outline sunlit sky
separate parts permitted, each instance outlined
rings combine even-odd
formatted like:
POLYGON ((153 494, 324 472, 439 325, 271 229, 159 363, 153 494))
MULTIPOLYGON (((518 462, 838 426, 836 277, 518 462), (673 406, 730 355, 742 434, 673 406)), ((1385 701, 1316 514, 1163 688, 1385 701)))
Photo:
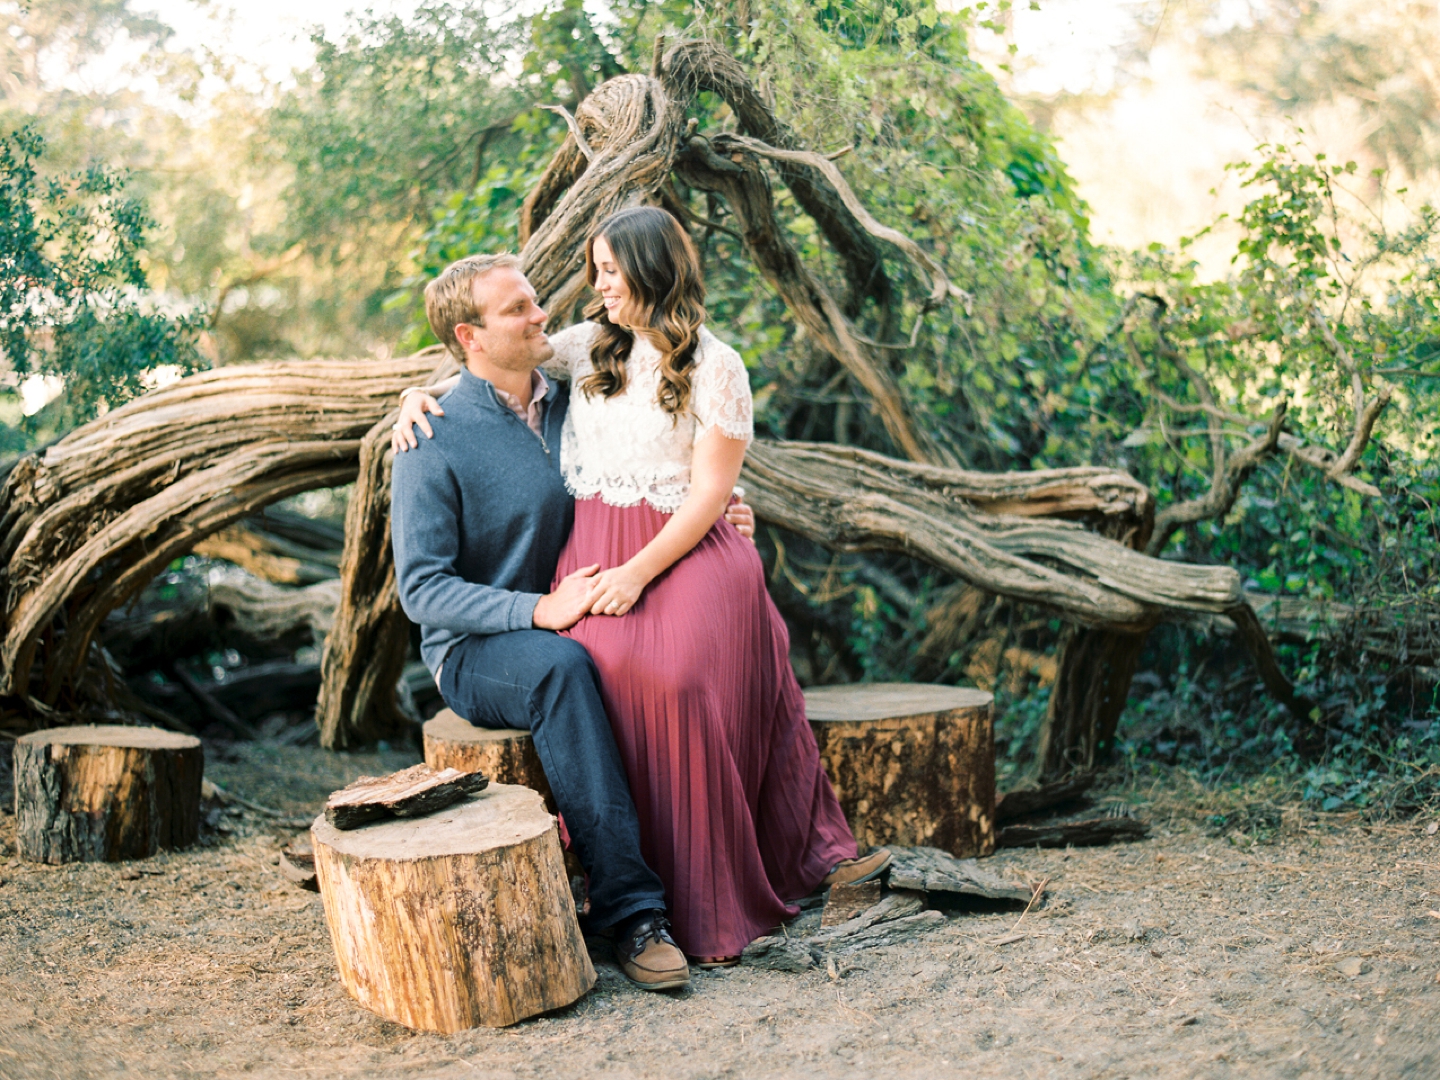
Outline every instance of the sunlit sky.
MULTIPOLYGON (((285 82, 293 69, 306 66, 313 55, 309 32, 317 26, 332 34, 342 29, 350 11, 367 8, 378 14, 405 13, 418 6, 416 0, 320 0, 249 0, 240 6, 220 0, 141 0, 134 7, 152 11, 176 30, 173 47, 208 49, 261 69, 272 81, 285 82)), ((1114 75, 1113 50, 1132 23, 1137 0, 1046 0, 1038 11, 1016 4, 1013 39, 1019 48, 1016 66, 1016 87, 1041 94, 1109 89, 1114 75)), ((539 0, 528 0, 520 4, 496 4, 496 9, 534 9, 539 0)))

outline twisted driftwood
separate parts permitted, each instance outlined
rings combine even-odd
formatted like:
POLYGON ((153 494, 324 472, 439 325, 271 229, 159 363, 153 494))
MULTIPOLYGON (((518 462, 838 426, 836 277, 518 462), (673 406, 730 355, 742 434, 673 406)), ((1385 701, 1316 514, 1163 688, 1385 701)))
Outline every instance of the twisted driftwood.
POLYGON ((133 402, 76 431, 41 454, 21 459, 0 490, 0 554, 3 558, 3 639, 0 643, 0 696, 56 707, 84 668, 89 641, 107 613, 133 596, 168 563, 234 521, 290 494, 351 482, 362 436, 393 403, 399 389, 432 372, 435 360, 425 356, 385 362, 294 362, 226 368, 197 375, 133 402))
MULTIPOLYGON (((829 445, 757 442, 743 477, 760 517, 840 550, 892 550, 921 558, 989 592, 1052 608, 1080 628, 1067 639, 1041 747, 1045 774, 1091 765, 1113 732, 1145 631, 1162 619, 1229 614, 1238 627, 1252 626, 1234 571, 1159 561, 1141 554, 1155 520, 1150 494, 1126 474, 1100 468, 989 475, 956 470, 904 411, 888 360, 852 323, 862 303, 892 296, 881 254, 898 250, 931 284, 922 312, 958 293, 921 248, 871 218, 830 161, 804 151, 774 118, 735 60, 711 44, 676 45, 657 60, 653 75, 624 75, 597 88, 567 119, 571 131, 522 207, 523 265, 556 324, 568 323, 584 290, 581 248, 593 222, 624 205, 673 203, 672 175, 725 201, 750 255, 810 337, 866 390, 893 443, 910 461, 829 445), (846 267, 851 292, 837 297, 806 267, 778 223, 770 185, 772 169, 813 218, 846 267), (728 101, 741 130, 705 140, 685 118, 695 95, 703 89, 728 101)), ((207 372, 133 402, 17 465, 0 492, 0 549, 4 554, 0 691, 10 708, 45 718, 79 707, 92 636, 101 620, 174 558, 253 510, 295 492, 353 482, 335 623, 326 644, 318 718, 325 746, 340 749, 392 736, 408 722, 395 697, 409 629, 397 603, 389 543, 389 427, 398 390, 454 369, 442 351, 397 360, 266 364, 207 372)), ((1270 656, 1263 631, 1254 645, 1270 656)))

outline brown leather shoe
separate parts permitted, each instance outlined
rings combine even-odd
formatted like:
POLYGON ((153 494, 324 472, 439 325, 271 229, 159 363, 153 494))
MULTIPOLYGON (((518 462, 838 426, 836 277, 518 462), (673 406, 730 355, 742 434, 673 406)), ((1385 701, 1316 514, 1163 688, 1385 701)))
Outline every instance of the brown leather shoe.
POLYGON ((641 989, 657 991, 682 988, 690 983, 690 973, 686 959, 670 935, 668 920, 657 912, 633 923, 622 936, 616 939, 615 946, 621 970, 632 983, 641 989))
POLYGON ((892 854, 888 849, 878 848, 864 856, 842 861, 822 880, 822 885, 826 887, 837 885, 852 885, 871 880, 883 872, 892 862, 892 854))

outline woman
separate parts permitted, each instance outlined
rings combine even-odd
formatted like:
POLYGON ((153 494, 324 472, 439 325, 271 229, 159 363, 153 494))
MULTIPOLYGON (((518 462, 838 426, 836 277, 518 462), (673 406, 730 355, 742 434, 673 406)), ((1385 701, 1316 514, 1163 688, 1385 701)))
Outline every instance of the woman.
MULTIPOLYGON (((704 287, 695 250, 679 222, 662 210, 641 206, 608 217, 586 246, 587 278, 598 294, 582 322, 550 338, 556 352, 546 371, 571 377, 573 390, 562 436, 561 465, 566 484, 577 500, 574 526, 555 577, 598 563, 591 614, 565 633, 584 644, 598 667, 607 708, 639 814, 645 860, 665 881, 676 942, 705 967, 733 964, 747 943, 796 912, 784 902, 836 877, 855 881, 883 870, 887 854, 854 861, 856 846, 823 770, 789 661, 787 631, 767 592, 758 553, 722 518, 753 432, 751 398, 743 361, 704 327, 704 287)), ((432 410, 433 400, 417 394, 400 418, 402 428, 432 410)))

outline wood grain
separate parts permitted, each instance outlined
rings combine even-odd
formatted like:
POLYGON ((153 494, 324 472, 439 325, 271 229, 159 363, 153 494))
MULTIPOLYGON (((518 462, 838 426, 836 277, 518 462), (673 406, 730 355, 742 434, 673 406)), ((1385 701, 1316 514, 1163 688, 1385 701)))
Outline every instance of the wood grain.
POLYGON ((995 785, 991 694, 980 691, 946 687, 917 687, 910 684, 863 684, 807 689, 806 706, 823 762, 856 839, 863 847, 893 844, 934 846, 961 857, 988 854, 993 850, 995 785))
POLYGON ((342 984, 363 1007, 413 1029, 447 1034, 478 1026, 502 1027, 576 1001, 597 981, 577 921, 554 821, 535 792, 514 785, 496 785, 430 817, 384 821, 344 833, 318 817, 312 828, 316 872, 342 984))
POLYGON ((17 845, 23 858, 54 864, 81 861, 115 861, 152 856, 161 850, 187 847, 198 839, 200 790, 203 770, 203 749, 198 738, 155 728, 103 725, 54 728, 21 736, 14 745, 17 845))

